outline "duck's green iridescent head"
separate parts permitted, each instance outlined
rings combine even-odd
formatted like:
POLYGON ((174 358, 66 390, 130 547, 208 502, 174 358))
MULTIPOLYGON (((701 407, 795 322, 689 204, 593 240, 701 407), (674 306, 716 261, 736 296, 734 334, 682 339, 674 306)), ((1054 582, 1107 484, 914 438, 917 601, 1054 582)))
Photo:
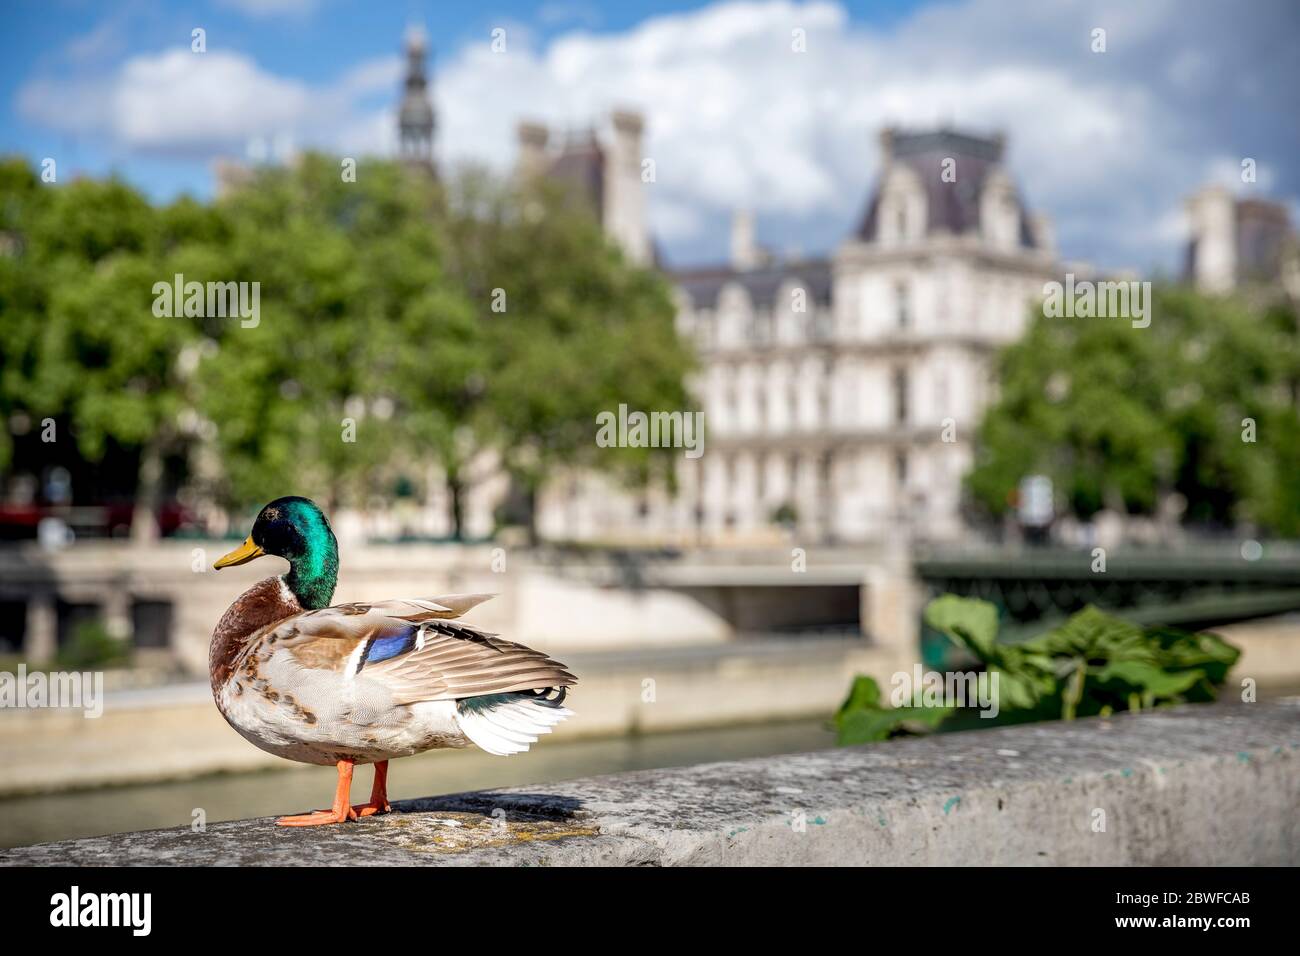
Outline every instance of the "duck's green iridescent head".
POLYGON ((214 562, 214 570, 242 564, 267 554, 283 557, 290 562, 290 571, 285 577, 286 584, 305 609, 318 609, 328 606, 337 582, 338 554, 336 539, 323 512, 309 499, 296 496, 278 498, 265 506, 259 514, 249 537, 242 546, 214 562))

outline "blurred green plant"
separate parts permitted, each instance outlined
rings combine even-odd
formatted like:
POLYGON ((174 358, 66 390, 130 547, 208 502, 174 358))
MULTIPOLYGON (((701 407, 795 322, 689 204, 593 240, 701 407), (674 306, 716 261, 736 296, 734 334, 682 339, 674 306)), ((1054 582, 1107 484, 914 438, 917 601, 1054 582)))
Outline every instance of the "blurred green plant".
POLYGON ((924 621, 974 656, 991 675, 996 674, 998 717, 971 721, 968 707, 964 712, 955 706, 889 708, 882 706, 878 685, 870 677, 858 676, 834 720, 839 745, 873 742, 920 729, 948 730, 993 724, 1105 715, 1124 710, 1136 711, 1175 703, 1212 701, 1241 652, 1216 634, 1188 632, 1165 627, 1140 627, 1088 606, 1059 626, 1025 642, 998 642, 998 609, 989 602, 946 594, 928 603, 924 621))
POLYGON ((798 514, 796 509, 792 503, 787 501, 782 503, 773 510, 771 514, 771 522, 790 528, 794 528, 798 522, 798 514))
POLYGON ((132 646, 130 640, 113 637, 102 623, 93 620, 79 622, 74 628, 69 641, 57 651, 54 667, 59 670, 90 670, 124 666, 130 663, 132 646))
POLYGON ((849 693, 833 718, 838 744, 844 746, 877 741, 900 735, 934 729, 951 714, 951 707, 890 707, 882 704, 880 688, 873 677, 858 674, 854 679, 849 693))

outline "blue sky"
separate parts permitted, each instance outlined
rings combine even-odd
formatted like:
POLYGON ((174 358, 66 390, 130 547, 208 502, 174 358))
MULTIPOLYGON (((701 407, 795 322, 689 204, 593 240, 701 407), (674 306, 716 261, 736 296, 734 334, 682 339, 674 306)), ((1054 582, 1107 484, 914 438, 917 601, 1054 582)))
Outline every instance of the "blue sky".
POLYGON ((554 0, 465 4, 414 2, 353 4, 335 0, 214 0, 210 2, 11 0, 0 11, 0 151, 57 159, 60 177, 115 171, 160 201, 184 191, 210 196, 213 158, 245 155, 260 142, 273 151, 317 146, 347 155, 391 152, 402 34, 411 22, 422 22, 434 47, 439 159, 447 165, 476 160, 504 170, 514 157, 514 125, 525 116, 568 128, 601 124, 612 107, 640 108, 647 116, 646 151, 658 168, 647 198, 656 235, 674 265, 724 258, 728 215, 738 205, 756 210, 761 241, 788 254, 828 251, 854 227, 877 169, 876 132, 887 122, 916 128, 939 123, 1008 135, 1010 168, 1032 208, 1052 216, 1063 255, 1109 267, 1175 268, 1183 236, 1182 199, 1206 180, 1226 182, 1239 192, 1283 199, 1298 209, 1300 129, 1293 100, 1300 83, 1300 5, 1282 0, 1258 0, 1246 7, 1218 1, 956 0, 859 4, 781 0, 717 3, 554 0), (1237 172, 1243 157, 1256 160, 1259 182, 1243 185, 1237 172), (207 30, 207 54, 190 53, 190 32, 207 30), (495 54, 488 48, 494 28, 506 30, 507 50, 495 54), (794 29, 805 30, 807 51, 795 56, 789 43, 794 29), (1093 30, 1106 30, 1107 51, 1091 50, 1093 30))

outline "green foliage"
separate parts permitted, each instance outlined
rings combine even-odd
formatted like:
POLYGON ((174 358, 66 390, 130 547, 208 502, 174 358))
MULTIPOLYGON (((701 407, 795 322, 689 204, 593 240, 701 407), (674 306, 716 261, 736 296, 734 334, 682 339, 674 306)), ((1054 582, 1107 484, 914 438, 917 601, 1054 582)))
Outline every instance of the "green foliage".
MULTIPOLYGON (((96 462, 112 442, 155 464, 166 456, 191 462, 190 482, 229 507, 250 507, 287 492, 309 495, 328 505, 363 502, 440 464, 457 506, 477 461, 496 457, 532 495, 566 465, 604 468, 641 482, 669 459, 667 450, 595 448, 596 414, 625 402, 633 408, 687 410, 688 351, 675 334, 670 293, 659 274, 626 263, 594 218, 557 191, 518 189, 472 170, 445 186, 392 162, 362 162, 354 182, 343 182, 337 159, 308 153, 291 167, 261 169, 243 186, 213 205, 184 198, 158 209, 116 179, 46 186, 23 160, 0 161, 0 415, 66 419, 83 456, 96 462), (153 285, 179 274, 188 282, 259 283, 259 322, 247 328, 238 317, 155 317, 153 285), (505 296, 505 311, 492 309, 497 288, 505 296), (354 441, 345 440, 345 419, 354 422, 354 441)), ((0 469, 9 463, 10 435, 0 428, 0 469)))
POLYGON ((952 713, 952 707, 886 707, 881 704, 879 687, 874 679, 868 676, 858 675, 854 680, 848 695, 835 715, 833 721, 838 745, 847 746, 878 741, 923 729, 932 729, 952 713))
POLYGON ((90 670, 122 666, 130 663, 131 651, 130 641, 112 637, 101 622, 83 621, 74 628, 70 641, 57 652, 54 666, 60 670, 90 670))
POLYGON ((1050 475, 1067 508, 1084 519, 1103 508, 1150 514, 1169 493, 1184 496, 1188 521, 1218 523, 1250 519, 1289 536, 1300 532, 1300 491, 1292 478, 1300 461, 1300 346, 1295 309, 1283 306, 1259 311, 1237 300, 1205 296, 1184 288, 1153 288, 1150 327, 1140 329, 1121 319, 1032 317, 1023 339, 1007 348, 998 359, 999 400, 989 408, 979 429, 977 462, 966 482, 975 499, 997 516, 1012 506, 1018 482, 1030 473, 1050 475), (1254 418, 1257 441, 1243 442, 1243 422, 1254 418))
POLYGON ((676 333, 670 291, 659 274, 631 266, 604 236, 598 222, 565 191, 539 183, 523 189, 496 183, 473 171, 453 184, 448 201, 449 269, 459 278, 482 333, 487 357, 482 392, 473 398, 482 439, 499 448, 507 468, 523 490, 533 494, 557 467, 598 467, 640 482, 668 463, 671 451, 642 448, 597 448, 594 441, 596 415, 625 403, 634 410, 688 410, 690 403, 683 382, 693 363, 689 350, 676 333))
POLYGON ((771 522, 789 527, 793 527, 797 524, 798 518, 798 513, 794 506, 789 502, 783 502, 772 511, 771 518, 771 522))
POLYGON ((1022 643, 1006 644, 996 642, 997 608, 985 601, 946 595, 931 602, 925 610, 925 621, 965 648, 999 676, 1000 706, 1012 710, 1045 710, 1063 719, 1189 701, 1211 701, 1241 652, 1212 633, 1191 633, 1163 627, 1142 628, 1111 616, 1091 606, 1075 614, 1058 627, 1022 643))
MULTIPOLYGON (((162 276, 166 246, 183 242, 188 227, 182 219, 163 216, 127 185, 116 180, 80 179, 60 188, 47 187, 19 160, 0 163, 0 307, 0 415, 22 414, 37 422, 47 417, 64 419, 83 457, 99 461, 110 441, 147 451, 154 460, 173 450, 179 437, 178 420, 184 399, 176 359, 185 343, 194 340, 196 328, 184 319, 160 321, 151 314, 152 284, 162 276)), ((0 467, 7 464, 11 448, 7 434, 0 449, 0 467)))
MULTIPOLYGON (((927 624, 940 631, 982 663, 990 675, 997 674, 998 722, 1066 719, 1187 702, 1212 701, 1241 652, 1217 635, 1158 627, 1142 628, 1088 606, 1051 631, 1016 644, 998 642, 998 614, 994 604, 947 594, 928 603, 924 616, 927 624)), ((953 707, 882 708, 875 680, 859 675, 834 719, 841 745, 879 740, 921 727, 957 729, 964 716, 953 707)))

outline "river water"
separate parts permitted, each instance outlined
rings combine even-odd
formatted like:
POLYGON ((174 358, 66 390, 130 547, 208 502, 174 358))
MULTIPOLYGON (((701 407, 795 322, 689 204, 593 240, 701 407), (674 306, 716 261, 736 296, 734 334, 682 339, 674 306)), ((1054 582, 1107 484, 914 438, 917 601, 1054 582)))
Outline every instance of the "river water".
MULTIPOLYGON (((834 746, 834 736, 820 720, 565 742, 544 738, 531 752, 502 759, 476 750, 431 752, 391 763, 388 792, 392 800, 497 787, 543 784, 590 775, 813 750, 834 746)), ((337 777, 334 769, 285 763, 286 769, 210 776, 181 782, 105 788, 0 800, 0 848, 120 832, 190 825, 201 808, 207 822, 301 812, 330 805, 337 777)), ((368 799, 372 771, 359 767, 353 785, 353 803, 368 799)))

